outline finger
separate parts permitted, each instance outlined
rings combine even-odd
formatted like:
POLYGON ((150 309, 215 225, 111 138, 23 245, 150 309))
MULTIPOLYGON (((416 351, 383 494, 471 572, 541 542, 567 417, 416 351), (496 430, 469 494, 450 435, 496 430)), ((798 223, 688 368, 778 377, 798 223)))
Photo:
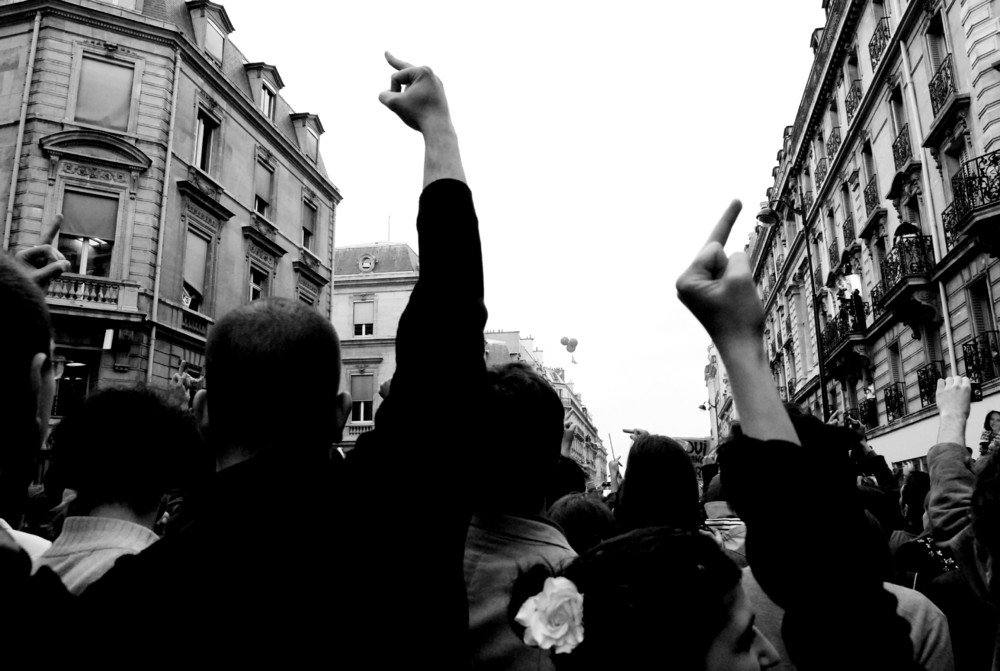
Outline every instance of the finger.
POLYGON ((70 269, 70 263, 67 261, 56 261, 39 269, 31 274, 36 283, 44 284, 49 282, 70 269))
POLYGON ((394 69, 398 70, 402 70, 413 67, 411 64, 396 57, 387 50, 384 54, 387 61, 394 69))
POLYGON ((742 208, 742 203, 737 199, 732 201, 718 222, 713 229, 708 239, 707 243, 717 242, 724 247, 727 241, 733 226, 742 208))
POLYGON ((699 252, 687 270, 678 278, 677 285, 678 290, 692 280, 716 279, 722 276, 725 271, 729 261, 721 245, 713 241, 706 244, 699 252))
POLYGON ((419 73, 419 68, 410 67, 409 68, 393 73, 391 77, 390 90, 397 93, 402 91, 402 87, 410 85, 416 80, 419 73))
POLYGON ((48 245, 52 243, 59 231, 63 222, 63 215, 57 213, 47 228, 44 227, 39 239, 39 245, 48 245))

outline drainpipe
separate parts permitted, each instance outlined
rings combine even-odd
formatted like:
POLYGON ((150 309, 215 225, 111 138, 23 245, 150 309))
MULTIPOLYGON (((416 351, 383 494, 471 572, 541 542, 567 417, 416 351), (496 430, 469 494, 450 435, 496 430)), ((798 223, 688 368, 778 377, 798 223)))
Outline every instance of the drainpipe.
POLYGON ((28 58, 27 69, 22 95, 19 124, 15 145, 16 151, 13 162, 11 182, 5 219, 5 224, 3 238, 3 250, 5 251, 9 249, 17 182, 19 177, 20 158, 22 149, 27 110, 30 96, 31 82, 33 75, 35 57, 41 19, 41 12, 36 12, 28 58))
MULTIPOLYGON (((942 250, 942 243, 939 236, 941 230, 928 170, 933 160, 927 148, 921 146, 921 158, 926 168, 921 171, 922 179, 922 187, 927 196, 931 227, 931 234, 935 264, 939 263, 944 254, 942 250)), ((914 121, 918 138, 923 138, 923 132, 918 111, 916 96, 910 76, 910 63, 905 44, 901 40, 900 45, 904 80, 908 94, 908 101, 913 112, 911 117, 914 121)), ((957 375, 957 362, 947 297, 946 291, 943 282, 937 282, 945 329, 952 375, 957 375)))
POLYGON ((152 377, 158 326, 158 312, 160 288, 162 269, 162 260, 165 236, 166 217, 171 187, 171 173, 174 136, 179 82, 181 73, 181 62, 180 49, 175 47, 175 63, 169 128, 164 172, 163 193, 159 215, 159 222, 158 237, 152 305, 152 323, 146 375, 146 385, 151 383, 152 377))

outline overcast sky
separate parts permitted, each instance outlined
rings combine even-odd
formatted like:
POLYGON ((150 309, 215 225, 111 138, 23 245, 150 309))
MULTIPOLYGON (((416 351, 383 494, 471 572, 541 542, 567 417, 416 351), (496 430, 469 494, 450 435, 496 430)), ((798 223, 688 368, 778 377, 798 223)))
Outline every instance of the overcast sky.
MULTIPOLYGON (((224 4, 237 30, 231 37, 249 60, 276 64, 286 85, 282 93, 296 111, 319 114, 325 129, 320 148, 331 178, 345 196, 337 214, 337 245, 386 240, 391 215, 391 239, 416 245, 415 218, 422 176, 421 140, 376 101, 392 72, 381 55, 387 49, 411 63, 431 65, 445 84, 479 218, 484 251, 488 329, 517 330, 534 338, 548 365, 564 365, 595 419, 607 447, 610 432, 618 455, 628 447, 622 428, 635 426, 673 436, 708 436, 708 414, 696 408, 707 398, 703 376, 708 338, 677 300, 674 284, 731 198, 742 198, 745 208, 726 250, 742 250, 768 186, 785 125, 792 125, 812 61, 810 33, 825 22, 820 0, 720 0, 711 4, 622 0, 612 3, 546 0, 495 2, 419 0, 322 3, 304 0, 230 0, 224 4), (563 335, 579 339, 575 366, 558 342, 563 335)), ((447 375, 447 325, 440 325, 442 341, 442 375, 447 375)), ((442 393, 454 392, 442 379, 442 393)))

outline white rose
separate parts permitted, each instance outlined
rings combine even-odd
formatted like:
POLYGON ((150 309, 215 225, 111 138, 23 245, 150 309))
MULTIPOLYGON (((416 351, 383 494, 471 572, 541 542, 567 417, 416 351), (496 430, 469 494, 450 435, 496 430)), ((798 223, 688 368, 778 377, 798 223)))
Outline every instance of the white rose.
POLYGON ((542 593, 528 599, 519 610, 515 618, 517 622, 525 627, 524 640, 526 644, 546 649, 555 648, 556 653, 569 653, 583 640, 583 598, 572 581, 561 577, 546 579, 542 593))

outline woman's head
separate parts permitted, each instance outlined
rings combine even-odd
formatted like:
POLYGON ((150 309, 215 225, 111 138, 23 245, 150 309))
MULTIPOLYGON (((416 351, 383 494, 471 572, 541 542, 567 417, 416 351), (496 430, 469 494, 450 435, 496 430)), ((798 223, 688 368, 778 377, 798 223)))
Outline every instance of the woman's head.
MULTIPOLYGON (((696 532, 678 532, 663 528, 645 528, 608 540, 570 563, 563 573, 583 595, 583 642, 571 653, 552 657, 560 669, 661 668, 720 670, 768 668, 779 660, 776 651, 753 626, 754 615, 740 584, 741 572, 711 539, 696 532)), ((523 595, 515 593, 515 601, 520 605, 523 595)), ((538 581, 532 594, 542 591, 538 581)))
POLYGON ((990 411, 986 416, 984 424, 984 430, 996 433, 1000 433, 1000 411, 990 411))
POLYGON ((562 528, 567 540, 575 551, 582 554, 606 539, 616 535, 617 526, 614 515, 608 506, 598 497, 577 492, 565 495, 552 504, 548 512, 550 518, 562 528))
POLYGON ((628 458, 628 467, 620 492, 616 516, 622 529, 626 531, 647 527, 669 527, 694 531, 701 522, 697 476, 689 455, 678 442, 668 437, 656 435, 647 435, 640 438, 632 445, 628 458))

